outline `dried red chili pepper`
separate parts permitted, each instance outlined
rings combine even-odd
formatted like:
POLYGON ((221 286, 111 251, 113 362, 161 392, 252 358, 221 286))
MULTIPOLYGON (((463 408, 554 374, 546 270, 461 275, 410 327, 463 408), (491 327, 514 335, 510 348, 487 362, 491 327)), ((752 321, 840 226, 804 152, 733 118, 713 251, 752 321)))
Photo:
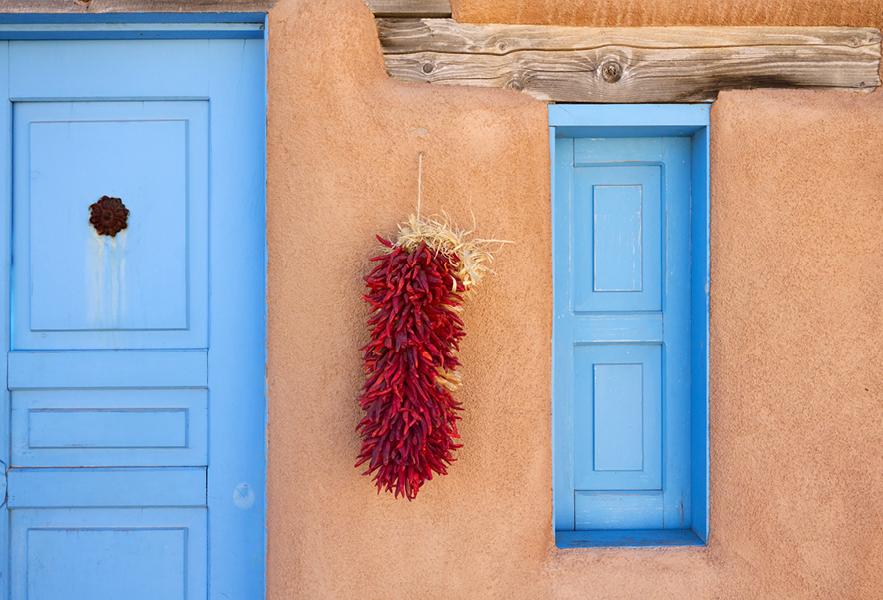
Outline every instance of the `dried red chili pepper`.
POLYGON ((370 260, 378 263, 365 279, 369 292, 362 297, 373 309, 367 323, 371 329, 371 340, 364 348, 364 366, 367 377, 359 402, 366 415, 356 428, 363 440, 356 467, 368 463, 365 475, 373 474, 378 491, 385 490, 412 500, 416 496, 422 484, 436 474, 446 474, 447 468, 454 460, 453 451, 460 447, 456 423, 460 407, 444 384, 460 364, 455 356, 464 334, 462 322, 453 309, 461 304, 464 287, 455 274, 457 257, 428 249, 424 242, 410 252, 378 236, 378 240, 392 251, 370 260))

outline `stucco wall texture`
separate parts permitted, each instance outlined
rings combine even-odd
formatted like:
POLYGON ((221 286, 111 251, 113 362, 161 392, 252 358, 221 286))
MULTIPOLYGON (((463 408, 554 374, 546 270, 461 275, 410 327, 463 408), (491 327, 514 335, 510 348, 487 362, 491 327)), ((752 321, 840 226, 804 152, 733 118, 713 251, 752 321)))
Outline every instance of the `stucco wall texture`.
POLYGON ((508 23, 608 27, 685 26, 851 26, 878 27, 883 18, 883 2, 879 0, 451 0, 453 18, 461 22, 482 23, 508 23))
MULTIPOLYGON (((518 92, 403 84, 386 78, 371 14, 360 0, 284 0, 271 12, 269 64, 268 237, 269 364, 268 595, 270 599, 546 599, 883 598, 883 154, 883 94, 774 91, 723 93, 712 108, 711 465, 711 540, 706 548, 559 550, 553 546, 550 416, 552 301, 548 135, 546 106, 518 92), (445 211, 481 236, 514 240, 497 255, 496 270, 466 307, 463 348, 462 447, 448 475, 429 482, 412 503, 377 492, 353 465, 360 444, 354 429, 361 416, 356 400, 363 380, 359 348, 367 341, 367 308, 360 298, 369 258, 381 250, 373 235, 391 236, 417 203, 417 154, 425 151, 422 212, 445 211)), ((491 15, 487 3, 455 3, 459 13, 495 21, 519 18, 510 2, 491 15)), ((763 3, 773 13, 803 15, 794 3, 763 3)), ((878 4, 856 2, 863 19, 878 4)), ((829 2, 830 10, 843 12, 846 2, 829 2)))

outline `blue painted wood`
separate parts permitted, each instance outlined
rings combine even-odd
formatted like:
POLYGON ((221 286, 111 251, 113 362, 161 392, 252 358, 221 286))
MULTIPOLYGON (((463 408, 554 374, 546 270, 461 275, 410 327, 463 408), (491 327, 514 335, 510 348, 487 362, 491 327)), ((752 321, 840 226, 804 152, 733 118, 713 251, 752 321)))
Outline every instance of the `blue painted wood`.
POLYGON ((643 283, 643 191, 641 185, 595 185, 593 191, 593 290, 612 292, 641 292, 643 283))
POLYGON ((144 598, 185 599, 186 547, 187 529, 180 528, 113 529, 109 528, 91 529, 32 529, 28 534, 27 544, 28 560, 28 575, 27 598, 130 598, 134 596, 144 598), (139 581, 137 588, 132 584, 139 581))
POLYGON ((573 309, 574 313, 591 312, 662 311, 662 217, 661 184, 662 172, 659 166, 619 166, 575 167, 573 178, 573 209, 571 215, 573 309), (625 224, 608 214, 614 210, 631 212, 630 224, 625 224), (633 283, 617 282, 617 277, 629 278, 633 283), (618 284, 633 289, 617 289, 618 284))
POLYGON ((575 497, 575 530, 612 530, 663 529, 663 492, 633 491, 629 492, 607 491, 609 492, 576 492, 575 497))
MULTIPOLYGON (((554 522, 556 530, 572 530, 574 526, 573 437, 573 385, 574 373, 572 356, 574 351, 574 328, 570 326, 572 319, 572 291, 570 285, 555 285, 553 293, 553 311, 554 315, 552 348, 553 358, 552 388, 553 488, 554 522)), ((552 185, 552 215, 553 275, 554 281, 571 281, 572 269, 569 250, 561 251, 569 245, 571 226, 571 200, 573 176, 573 138, 557 138, 550 128, 550 141, 553 170, 552 185)))
POLYGON ((117 13, 115 14, 0 14, 0 40, 164 39, 264 39, 266 30, 266 13, 117 13))
POLYGON ((663 488, 665 492, 664 521, 666 528, 682 529, 691 527, 691 487, 690 410, 692 382, 690 367, 691 339, 690 301, 690 286, 691 252, 690 225, 691 139, 686 137, 664 137, 666 224, 664 242, 667 256, 664 283, 664 325, 665 331, 663 393, 665 409, 663 423, 665 443, 664 475, 663 488))
MULTIPOLYGON (((553 428, 555 524, 560 545, 632 545, 628 538, 612 536, 587 538, 559 537, 577 527, 597 527, 605 520, 602 497, 614 497, 627 489, 641 493, 617 506, 638 507, 654 494, 662 498, 660 513, 645 506, 654 516, 645 518, 639 509, 619 511, 611 521, 616 527, 647 531, 636 545, 700 543, 707 538, 707 255, 707 156, 708 106, 550 106, 550 134, 553 162, 553 271, 555 280, 553 354, 553 428), (660 470, 655 484, 623 485, 602 479, 608 475, 627 478, 638 465, 637 387, 628 381, 639 372, 646 381, 647 364, 654 364, 658 383, 660 470), (652 228, 659 236, 648 244, 647 202, 651 179, 658 181, 659 220, 652 228), (658 305, 629 303, 629 298, 645 291, 649 282, 658 282, 658 305), (597 173, 627 173, 631 169, 653 169, 656 174, 638 183, 632 173, 624 177, 597 181, 597 173), (656 348, 660 358, 649 361, 622 357, 638 348, 656 348), (625 186, 641 186, 641 238, 637 241, 636 195, 625 186), (591 296, 600 293, 618 294, 624 301, 597 304, 591 296), (593 283, 600 275, 593 256, 607 252, 601 285, 593 283), (631 257, 641 246, 641 283, 635 275, 638 263, 631 257), (648 261, 647 246, 660 249, 657 260, 648 261), (677 532, 670 538, 653 533, 654 527, 677 532), (598 388, 601 381, 608 385, 599 404, 598 388), (598 188, 608 186, 601 194, 602 210, 597 210, 598 188), (657 266, 654 273, 647 268, 648 262, 657 266)), ((646 466, 645 414, 641 414, 641 467, 646 466)), ((646 410, 646 386, 642 386, 641 407, 646 410)))
POLYGON ((137 388, 206 388, 208 383, 207 374, 208 353, 204 351, 93 351, 13 352, 8 353, 8 365, 9 371, 8 386, 10 390, 64 388, 116 388, 120 387, 137 388))
POLYGON ((669 127, 684 133, 679 134, 689 136, 709 124, 710 104, 708 104, 652 104, 630 105, 622 104, 600 105, 576 105, 558 104, 549 106, 549 125, 556 128, 556 133, 562 133, 560 127, 578 127, 595 131, 603 127, 617 130, 621 135, 594 137, 633 137, 633 128, 644 128, 644 137, 648 135, 654 137, 660 135, 655 131, 661 127, 669 127))
POLYGON ((42 409, 28 411, 28 429, 29 449, 83 448, 108 449, 138 448, 184 448, 187 444, 187 409, 120 410, 116 409, 42 409))
POLYGON ((693 137, 692 150, 692 185, 693 207, 691 215, 692 259, 691 303, 692 307, 691 369, 693 382, 691 403, 692 499, 692 528, 703 542, 708 542, 709 506, 709 431, 708 408, 709 389, 708 376, 709 352, 710 236, 709 130, 706 126, 693 137))
POLYGON ((168 40, 160 42, 136 43, 130 41, 99 40, 95 41, 10 41, 9 96, 12 101, 43 100, 126 100, 130 101, 179 99, 184 100, 209 99, 212 95, 206 76, 213 44, 234 44, 241 48, 246 41, 198 40, 168 40), (39 65, 41 77, 34 77, 33 65, 39 65), (163 68, 163 65, 175 65, 175 68, 163 68))
POLYGON ((648 425, 643 418, 645 402, 644 393, 645 381, 642 364, 594 364, 593 420, 594 434, 594 471, 644 471, 644 431, 648 425))
MULTIPOLYGON (((0 42, 0 208, 0 274, 0 341, 5 349, 9 347, 10 331, 10 322, 11 244, 11 166, 11 118, 12 104, 6 100, 3 88, 9 78, 9 50, 8 43, 0 42)), ((5 502, 0 502, 0 600, 7 600, 9 596, 10 581, 8 564, 9 532, 9 511, 5 502)), ((0 468, 5 470, 10 464, 9 423, 8 415, 10 394, 4 385, 0 395, 0 448, 0 468)), ((6 361, 0 360, 0 379, 7 380, 8 373, 6 361)), ((7 490, 1 489, 0 496, 4 495, 7 490)))
POLYGON ((70 24, 0 25, 0 40, 105 40, 198 39, 263 39, 263 25, 258 23, 228 23, 216 24, 162 23, 153 24, 137 23, 113 23, 109 24, 70 24))
MULTIPOLYGON (((265 14, 264 19, 264 78, 263 82, 264 96, 264 108, 268 106, 269 98, 268 83, 269 47, 269 14, 265 14)), ((266 554, 268 534, 267 526, 264 526, 261 545, 263 554, 260 563, 263 569, 259 579, 266 581, 267 558, 266 554)), ((266 481, 266 467, 268 455, 268 442, 265 435, 264 440, 264 460, 262 464, 263 470, 261 474, 262 478, 266 481)), ((268 403, 264 402, 264 415, 262 427, 264 432, 269 431, 269 410, 268 403)), ((269 258, 267 244, 264 242, 263 268, 262 272, 266 274, 268 270, 269 258)), ((265 297, 263 305, 265 332, 268 328, 268 310, 265 297)), ((262 188, 266 191, 266 167, 262 172, 263 177, 262 188)), ((268 348, 265 342, 264 347, 264 363, 268 361, 268 348)), ((268 379, 265 374, 265 396, 268 396, 268 379)), ((244 496, 247 498, 247 491, 244 496)))
POLYGON ((61 592, 61 577, 70 580, 64 597, 189 598, 258 598, 264 596, 265 385, 265 38, 140 41, 15 41, 1 44, 10 51, 0 88, 15 116, 15 162, 14 195, 3 214, 2 235, 9 236, 13 223, 16 260, 10 296, 16 300, 12 341, 7 332, 9 385, 16 393, 16 458, 9 471, 12 597, 40 594, 49 600, 61 592), (89 252, 88 201, 77 214, 78 198, 96 195, 99 184, 124 191, 99 193, 123 197, 131 212, 125 236, 89 252), (68 168, 72 156, 89 156, 86 168, 68 168), (71 531, 78 541, 52 535, 49 530, 71 531), (183 553, 167 548, 182 539, 186 545, 183 553), (74 565, 80 572, 68 575, 59 565, 74 565), (36 576, 46 581, 38 591, 31 583, 36 576), (182 530, 184 536, 152 532, 182 530))
POLYGON ((574 164, 580 166, 586 166, 594 164, 627 163, 640 163, 660 164, 663 160, 663 137, 644 137, 624 138, 620 137, 600 138, 594 137, 592 138, 574 138, 574 164))
POLYGON ((682 136, 691 137, 709 125, 710 104, 656 105, 652 104, 632 105, 549 105, 550 126, 555 128, 554 135, 575 138, 637 138, 682 136))
POLYGON ((266 318, 266 239, 265 180, 266 130, 264 44, 254 39, 236 43, 212 40, 208 76, 212 94, 212 121, 226 124, 212 129, 211 141, 213 205, 224 208, 210 212, 211 231, 221 241, 211 246, 212 282, 209 365, 211 405, 230 407, 211 414, 210 427, 209 509, 212 516, 210 558, 212 573, 211 589, 214 597, 261 598, 264 593, 265 486, 266 458, 265 396, 266 318), (215 469, 213 465, 224 465, 223 469, 215 469))
POLYGON ((573 490, 662 490, 663 455, 662 450, 662 354, 660 345, 608 345, 593 344, 576 346, 573 350, 573 490))
POLYGON ((20 466, 206 466, 208 462, 208 390, 189 389, 147 390, 65 390, 12 391, 11 435, 13 464, 20 466))
POLYGON ((691 530, 604 530, 582 531, 556 531, 556 546, 562 549, 619 547, 628 548, 643 548, 685 546, 703 546, 704 542, 691 530))
POLYGON ((11 594, 13 598, 43 599, 70 598, 97 600, 157 600, 206 600, 208 595, 205 583, 207 576, 207 510, 203 508, 140 508, 136 509, 20 509, 11 511, 12 531, 11 546, 11 594))
POLYGON ((89 14, 79 13, 57 13, 53 14, 43 13, 0 13, 0 23, 5 24, 31 25, 36 24, 58 24, 70 26, 81 24, 92 24, 103 26, 118 23, 138 23, 167 25, 172 24, 204 24, 208 25, 230 23, 264 24, 268 14, 259 12, 205 12, 197 13, 122 12, 118 13, 89 14))
POLYGON ((169 31, 141 25, 122 25, 112 28, 96 28, 84 26, 81 31, 70 32, 68 27, 36 27, 31 31, 16 31, 18 25, 9 30, 0 29, 0 40, 114 40, 184 39, 239 39, 243 38, 262 39, 264 34, 259 27, 245 24, 237 27, 232 25, 225 26, 219 31, 213 27, 204 29, 189 27, 185 28, 177 27, 169 31))
POLYGON ((63 469, 41 468, 14 468, 9 471, 7 505, 11 508, 136 507, 185 506, 206 507, 206 468, 85 468, 63 469))
POLYGON ((573 322, 573 343, 632 342, 655 343, 661 344, 663 340, 663 320, 661 311, 640 313, 594 314, 579 315, 573 322))
POLYGON ((26 267, 13 270, 13 349, 200 348, 207 347, 208 309, 208 102, 170 102, 15 102, 13 133, 14 195, 22 201, 14 203, 13 226, 14 253, 26 267), (104 195, 121 198, 129 211, 128 227, 113 237, 99 234, 88 221, 88 207, 104 195), (70 156, 90 156, 89 161, 70 161, 70 156))

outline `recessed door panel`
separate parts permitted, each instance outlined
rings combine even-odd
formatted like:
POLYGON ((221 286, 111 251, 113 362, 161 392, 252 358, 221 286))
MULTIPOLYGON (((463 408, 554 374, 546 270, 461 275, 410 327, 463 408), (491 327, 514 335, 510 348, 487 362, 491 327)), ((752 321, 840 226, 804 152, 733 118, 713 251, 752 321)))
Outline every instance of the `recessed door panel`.
POLYGON ((42 510, 24 509, 13 511, 11 521, 11 587, 12 597, 18 600, 57 600, 61 599, 106 600, 199 600, 208 597, 204 584, 206 577, 206 509, 46 509, 42 510))
POLYGON ((60 390, 23 390, 11 392, 11 412, 12 463, 21 467, 132 466, 207 466, 208 392, 203 389, 132 389, 82 390, 64 389, 60 390))
POLYGON ((662 167, 656 165, 634 166, 626 165, 574 167, 574 189, 572 223, 573 249, 573 312, 643 311, 662 311, 662 204, 661 187, 662 167))
POLYGON ((574 347, 574 490, 662 490, 662 397, 661 392, 662 354, 660 345, 588 345, 574 347))
POLYGON ((641 292, 643 283, 643 242, 642 238, 643 218, 643 190, 641 185, 598 185, 593 187, 593 291, 598 292, 641 292))
POLYGON ((15 349, 160 348, 194 348, 206 346, 207 308, 208 102, 181 101, 175 102, 26 102, 13 104, 15 177, 13 238, 17 260, 13 275, 14 345, 15 349), (119 198, 128 212, 123 229, 113 235, 101 234, 90 221, 90 207, 104 197, 119 198))

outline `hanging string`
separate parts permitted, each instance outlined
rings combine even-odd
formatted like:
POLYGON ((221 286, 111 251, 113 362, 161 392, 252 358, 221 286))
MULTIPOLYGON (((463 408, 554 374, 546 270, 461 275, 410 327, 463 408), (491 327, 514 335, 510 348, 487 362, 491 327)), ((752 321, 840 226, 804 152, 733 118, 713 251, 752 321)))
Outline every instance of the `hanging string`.
POLYGON ((422 184, 422 162, 424 154, 421 150, 418 156, 418 190, 417 213, 417 219, 420 219, 421 204, 422 184))

